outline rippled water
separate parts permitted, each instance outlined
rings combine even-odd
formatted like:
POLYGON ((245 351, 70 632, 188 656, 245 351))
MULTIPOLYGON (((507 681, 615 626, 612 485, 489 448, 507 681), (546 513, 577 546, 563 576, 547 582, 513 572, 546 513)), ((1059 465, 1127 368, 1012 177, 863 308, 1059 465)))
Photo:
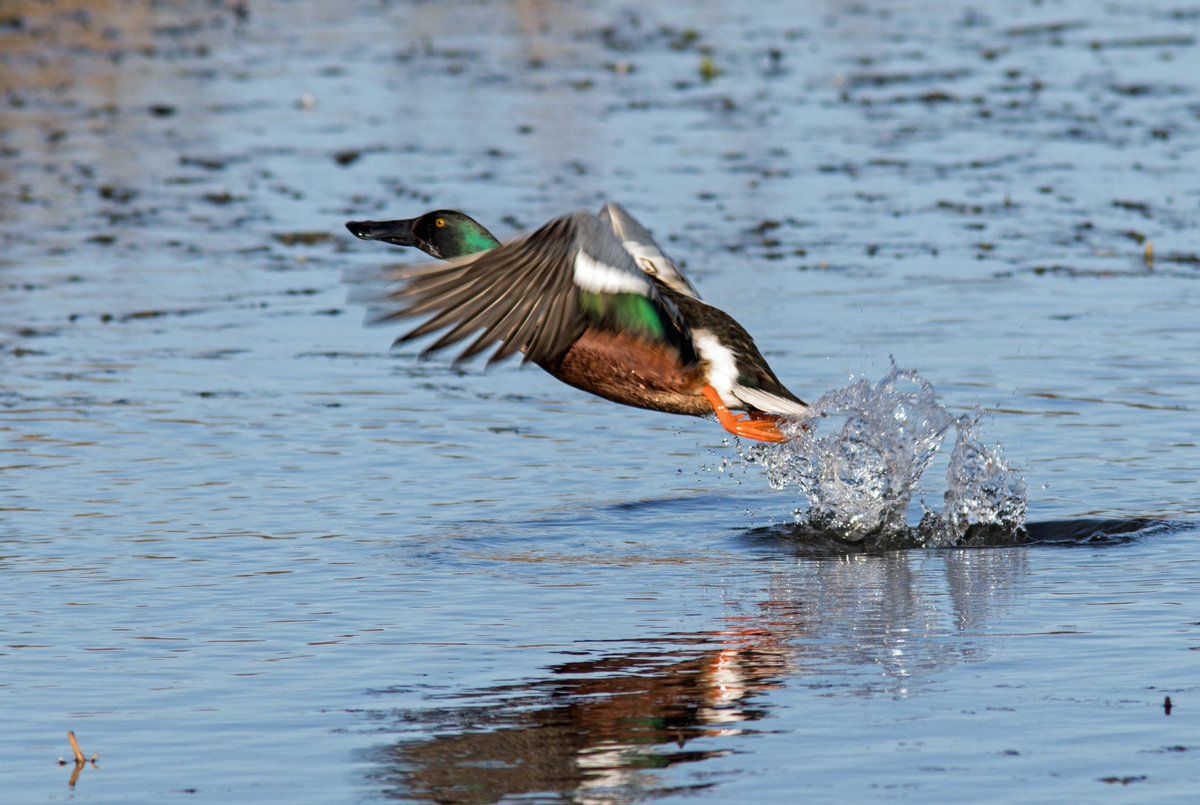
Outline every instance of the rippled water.
MULTIPOLYGON (((0 793, 4 802, 416 802, 1189 801, 1200 782, 1196 678, 1200 452, 1197 448, 1200 108, 1196 11, 1186 5, 1043 2, 994 8, 948 3, 651 7, 619 3, 117 3, 9 1, 0 7, 0 793), (872 520, 905 524, 906 545, 814 529, 800 486, 771 487, 802 453, 776 450, 774 468, 746 459, 715 423, 620 408, 571 390, 532 368, 457 369, 388 347, 394 331, 363 328, 340 277, 413 256, 348 236, 344 220, 410 216, 435 206, 462 207, 505 236, 611 197, 627 205, 685 267, 704 296, 742 321, 788 386, 813 403, 829 394, 842 405, 807 435, 843 445, 855 406, 924 414, 862 430, 907 450, 886 500, 872 520), (1016 522, 1025 481, 1025 545, 915 548, 990 515, 1016 522), (74 769, 67 730, 98 763, 74 769), (909 375, 888 390, 892 357, 909 375)), ((870 469, 878 442, 828 477, 870 469)), ((965 542, 996 545, 1003 535, 976 525, 965 542)))

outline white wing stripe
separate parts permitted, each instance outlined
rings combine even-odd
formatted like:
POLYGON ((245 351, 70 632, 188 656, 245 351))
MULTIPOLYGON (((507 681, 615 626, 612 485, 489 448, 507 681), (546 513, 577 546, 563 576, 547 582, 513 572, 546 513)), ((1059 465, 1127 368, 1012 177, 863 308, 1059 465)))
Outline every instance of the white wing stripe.
POLYGON ((574 264, 574 283, 585 290, 600 293, 635 293, 647 295, 650 289, 649 281, 626 270, 612 266, 592 258, 581 249, 576 256, 574 264))

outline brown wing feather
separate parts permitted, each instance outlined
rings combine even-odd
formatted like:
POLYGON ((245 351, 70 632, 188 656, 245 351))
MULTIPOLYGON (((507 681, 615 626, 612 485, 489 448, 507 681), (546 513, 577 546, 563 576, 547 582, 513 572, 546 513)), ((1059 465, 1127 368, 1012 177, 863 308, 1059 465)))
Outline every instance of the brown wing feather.
POLYGON ((434 352, 451 346, 481 330, 473 342, 454 360, 457 364, 497 344, 501 344, 488 363, 495 362, 524 349, 527 360, 542 362, 562 356, 586 328, 573 276, 576 247, 575 215, 556 219, 535 232, 496 249, 446 264, 436 264, 403 271, 398 277, 403 285, 386 298, 404 305, 381 316, 378 321, 435 313, 433 317, 398 338, 397 342, 408 341, 444 328, 451 328, 422 353, 434 352))
MULTIPOLYGON (((402 269, 391 276, 401 287, 387 295, 383 307, 393 306, 374 318, 375 322, 432 314, 430 318, 396 339, 398 343, 446 330, 423 354, 439 351, 476 336, 454 360, 457 364, 498 345, 487 363, 494 363, 523 351, 525 360, 545 365, 560 360, 588 327, 613 327, 602 312, 584 309, 575 279, 576 259, 581 251, 614 273, 618 289, 622 271, 644 284, 644 294, 659 313, 664 331, 657 337, 680 353, 680 361, 689 365, 696 360, 687 323, 674 299, 675 294, 642 273, 608 226, 586 212, 557 218, 533 233, 492 250, 443 263, 402 269)), ((603 284, 604 277, 589 280, 603 284)))

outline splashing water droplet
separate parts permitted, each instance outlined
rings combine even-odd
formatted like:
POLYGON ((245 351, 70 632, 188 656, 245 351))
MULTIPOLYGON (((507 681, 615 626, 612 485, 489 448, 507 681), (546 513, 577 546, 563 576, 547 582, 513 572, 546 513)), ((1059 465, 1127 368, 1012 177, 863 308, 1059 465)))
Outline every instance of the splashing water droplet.
POLYGON ((961 417, 956 422, 957 436, 947 472, 947 490, 944 495, 944 510, 936 519, 937 530, 928 531, 929 523, 925 523, 926 544, 933 546, 954 545, 982 542, 993 544, 1002 541, 1023 540, 1027 506, 1026 485, 1024 479, 1015 473, 999 455, 980 444, 976 438, 977 418, 961 417))
POLYGON ((849 541, 899 537, 930 546, 959 545, 985 531, 991 536, 1023 534, 1026 501, 1024 481, 996 454, 975 440, 977 420, 967 417, 954 418, 938 400, 931 384, 914 371, 901 369, 894 364, 891 371, 875 385, 863 380, 828 393, 812 405, 812 417, 801 422, 784 422, 784 432, 792 440, 780 445, 753 445, 743 452, 743 458, 766 467, 771 488, 799 487, 808 500, 809 508, 797 521, 849 541), (953 425, 958 433, 948 469, 944 513, 928 513, 917 530, 906 523, 907 510, 920 481, 953 425), (818 437, 817 430, 838 423, 841 428, 818 437))

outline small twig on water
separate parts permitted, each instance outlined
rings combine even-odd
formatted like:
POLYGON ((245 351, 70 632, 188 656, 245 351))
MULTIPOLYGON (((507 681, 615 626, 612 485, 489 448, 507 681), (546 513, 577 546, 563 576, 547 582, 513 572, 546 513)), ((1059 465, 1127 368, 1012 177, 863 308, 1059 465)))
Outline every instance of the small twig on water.
POLYGON ((85 757, 82 751, 73 731, 68 731, 67 735, 77 764, 83 764, 85 761, 85 757))
MULTIPOLYGON (((69 788, 74 789, 81 773, 82 769, 86 766, 89 761, 85 756, 77 740, 73 731, 68 731, 68 739, 74 755, 74 768, 69 783, 69 788)), ((90 759, 91 766, 95 767, 99 755, 94 753, 90 759)), ((66 762, 60 758, 59 765, 66 765, 66 762)))

